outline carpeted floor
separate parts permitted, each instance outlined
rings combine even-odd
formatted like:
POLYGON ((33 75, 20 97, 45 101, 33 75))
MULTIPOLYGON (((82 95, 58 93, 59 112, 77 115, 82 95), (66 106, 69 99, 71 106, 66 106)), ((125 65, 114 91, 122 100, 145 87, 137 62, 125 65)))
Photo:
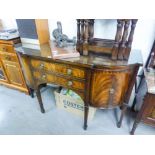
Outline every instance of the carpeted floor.
MULTIPOLYGON (((53 92, 54 88, 50 87, 43 88, 42 93, 43 100, 46 113, 44 114, 41 113, 39 107, 36 97, 32 98, 29 96, 15 90, 10 89, 0 85, 0 134, 13 134, 17 135, 22 134, 31 134, 39 135, 37 134, 45 135, 49 135, 78 134, 88 134, 119 135, 128 135, 132 127, 134 119, 136 114, 132 113, 129 110, 124 118, 122 128, 116 128, 116 123, 120 115, 120 109, 110 110, 97 110, 93 120, 89 123, 87 131, 83 131, 83 118, 59 109, 56 106, 53 92)), ((155 134, 155 128, 140 123, 136 131, 136 134, 155 134)))

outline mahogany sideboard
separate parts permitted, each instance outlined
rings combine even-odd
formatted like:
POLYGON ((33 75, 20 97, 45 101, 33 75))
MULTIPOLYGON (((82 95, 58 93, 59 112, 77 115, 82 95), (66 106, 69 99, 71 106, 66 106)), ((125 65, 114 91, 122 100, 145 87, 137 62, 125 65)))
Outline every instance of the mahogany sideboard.
POLYGON ((26 48, 19 44, 16 47, 16 52, 17 52, 24 69, 24 73, 26 80, 27 84, 31 89, 35 91, 37 96, 42 113, 46 112, 44 109, 40 91, 42 84, 50 83, 58 85, 72 90, 79 94, 84 101, 85 106, 84 111, 84 129, 88 128, 87 127, 87 119, 89 108, 89 106, 100 108, 107 108, 122 107, 122 111, 120 121, 117 123, 120 128, 123 117, 126 110, 127 106, 136 78, 139 67, 143 64, 141 52, 138 50, 132 50, 129 59, 121 61, 119 60, 112 60, 111 57, 105 56, 90 55, 88 56, 81 56, 77 58, 57 59, 53 59, 51 49, 48 44, 42 45, 41 44, 40 49, 35 49, 30 46, 26 48))
POLYGON ((26 93, 27 94, 29 93, 22 71, 21 65, 20 65, 18 57, 14 49, 14 46, 19 43, 20 43, 20 38, 14 38, 16 39, 6 40, 0 40, 0 84, 7 86, 7 87, 16 89, 26 93))

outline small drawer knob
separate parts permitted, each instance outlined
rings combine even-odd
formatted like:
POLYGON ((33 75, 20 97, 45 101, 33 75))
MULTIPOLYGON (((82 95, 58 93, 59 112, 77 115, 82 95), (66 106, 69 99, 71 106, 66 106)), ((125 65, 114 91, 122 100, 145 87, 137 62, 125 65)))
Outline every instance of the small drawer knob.
POLYGON ((72 70, 71 69, 67 69, 67 74, 70 75, 72 74, 72 70))
POLYGON ((72 86, 72 81, 68 81, 68 86, 72 86))
POLYGON ((114 94, 115 91, 112 87, 110 90, 110 94, 114 94))
POLYGON ((45 79, 46 77, 46 75, 42 75, 42 79, 45 79))
POLYGON ((40 64, 40 67, 41 69, 44 68, 44 64, 40 64))

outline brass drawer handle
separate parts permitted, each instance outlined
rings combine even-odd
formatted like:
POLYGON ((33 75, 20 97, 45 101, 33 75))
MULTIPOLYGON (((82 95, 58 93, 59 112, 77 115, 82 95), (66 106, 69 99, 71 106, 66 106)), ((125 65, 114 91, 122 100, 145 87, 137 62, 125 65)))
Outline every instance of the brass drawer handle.
POLYGON ((110 94, 114 94, 115 91, 112 87, 110 90, 110 94))
POLYGON ((67 69, 67 74, 70 75, 72 74, 72 70, 71 69, 67 69))
POLYGON ((42 75, 42 79, 46 79, 46 75, 42 75))
POLYGON ((73 82, 72 84, 72 81, 68 81, 68 85, 67 83, 68 86, 72 86, 73 82))
POLYGON ((40 68, 43 69, 44 68, 44 64, 40 64, 40 68))

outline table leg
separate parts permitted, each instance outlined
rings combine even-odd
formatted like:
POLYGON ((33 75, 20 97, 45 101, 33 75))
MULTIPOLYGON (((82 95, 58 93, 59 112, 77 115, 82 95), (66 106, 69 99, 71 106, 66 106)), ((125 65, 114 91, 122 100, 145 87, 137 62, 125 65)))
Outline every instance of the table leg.
POLYGON ((144 99, 144 103, 143 103, 141 108, 137 115, 133 125, 132 129, 130 133, 132 135, 134 135, 134 133, 136 129, 142 118, 142 116, 145 110, 146 106, 148 106, 147 101, 147 96, 148 98, 147 94, 144 99))
POLYGON ((39 85, 36 91, 37 98, 39 103, 40 107, 42 113, 46 113, 45 112, 42 100, 40 89, 39 85))
POLYGON ((134 109, 137 102, 137 98, 138 90, 137 85, 137 81, 135 81, 135 94, 133 102, 131 109, 133 111, 135 111, 135 109, 134 109))
POLYGON ((121 116, 119 122, 117 123, 117 127, 120 128, 122 124, 122 122, 124 115, 125 114, 127 109, 127 105, 123 105, 121 113, 121 116))
POLYGON ((133 103, 131 109, 133 111, 135 111, 135 106, 137 102, 137 96, 141 86, 143 82, 144 76, 144 70, 142 74, 143 75, 138 76, 140 77, 140 81, 138 86, 137 83, 137 79, 135 82, 135 94, 133 103))
POLYGON ((134 135, 134 133, 139 123, 139 121, 135 120, 134 125, 133 123, 133 127, 130 133, 132 135, 134 135))
POLYGON ((87 124, 88 118, 89 106, 85 106, 84 109, 84 130, 87 130, 87 124))
POLYGON ((29 87, 29 92, 31 97, 34 98, 34 89, 30 88, 29 87))

